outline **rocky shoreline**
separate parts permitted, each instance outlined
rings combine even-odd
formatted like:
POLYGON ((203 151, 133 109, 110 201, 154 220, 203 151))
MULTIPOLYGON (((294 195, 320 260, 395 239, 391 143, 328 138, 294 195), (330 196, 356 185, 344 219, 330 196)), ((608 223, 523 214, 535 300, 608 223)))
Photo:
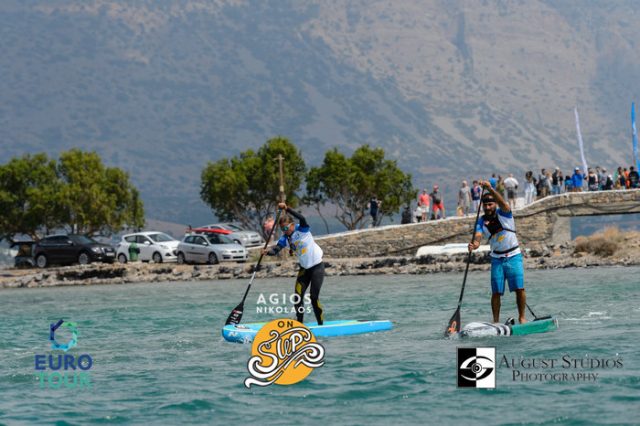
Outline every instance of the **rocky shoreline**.
MULTIPOLYGON (((231 279, 250 279, 256 262, 238 263, 228 263, 217 265, 188 265, 141 263, 125 264, 95 264, 80 266, 55 267, 44 269, 10 269, 0 270, 0 288, 32 288, 62 286, 112 284, 222 280, 231 279)), ((576 242, 568 242, 557 246, 529 243, 525 251, 525 269, 545 269, 626 266, 640 265, 640 240, 637 233, 626 234, 621 250, 617 250, 613 255, 606 256, 576 251, 576 242)), ((428 274, 446 272, 463 272, 466 265, 467 254, 449 256, 445 255, 420 257, 386 257, 345 259, 341 258, 325 259, 326 272, 327 276, 403 274, 428 274)), ((297 271, 297 264, 293 258, 263 262, 255 278, 295 277, 297 271)), ((490 260, 487 253, 473 253, 469 270, 489 270, 490 260)))

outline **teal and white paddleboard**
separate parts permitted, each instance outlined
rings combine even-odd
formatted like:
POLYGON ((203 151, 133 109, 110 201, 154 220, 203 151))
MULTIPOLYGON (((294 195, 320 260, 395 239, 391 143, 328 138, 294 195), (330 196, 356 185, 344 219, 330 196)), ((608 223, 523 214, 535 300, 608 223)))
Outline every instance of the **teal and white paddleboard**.
MULTIPOLYGON (((335 321, 327 321, 322 325, 318 325, 314 322, 305 324, 317 338, 343 336, 368 333, 391 330, 393 326, 390 321, 337 320, 335 321)), ((222 330, 223 337, 229 342, 246 343, 252 342, 256 334, 266 323, 250 323, 246 324, 226 325, 222 330)))
POLYGON ((542 333, 554 331, 558 328, 558 320, 554 317, 531 321, 524 324, 517 324, 511 325, 482 322, 473 322, 466 325, 459 333, 459 337, 474 337, 497 336, 510 336, 525 335, 537 333, 542 333))

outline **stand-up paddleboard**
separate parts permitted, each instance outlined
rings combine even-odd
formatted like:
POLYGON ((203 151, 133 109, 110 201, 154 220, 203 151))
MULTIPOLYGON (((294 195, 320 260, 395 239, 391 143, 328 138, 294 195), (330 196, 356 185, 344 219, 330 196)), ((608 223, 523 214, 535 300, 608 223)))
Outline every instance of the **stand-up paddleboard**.
MULTIPOLYGON (((393 328, 391 321, 338 320, 334 321, 327 321, 322 325, 318 326, 316 322, 304 324, 311 330, 315 337, 328 337, 343 336, 368 333, 391 330, 393 328)), ((252 323, 248 324, 233 324, 225 325, 221 332, 223 336, 228 342, 247 343, 252 342, 256 334, 266 323, 252 323)))
POLYGON ((474 337, 497 336, 510 336, 525 335, 537 333, 542 333, 554 331, 558 328, 558 320, 554 317, 531 321, 524 324, 516 324, 512 325, 483 322, 472 322, 466 325, 459 333, 459 337, 474 337))

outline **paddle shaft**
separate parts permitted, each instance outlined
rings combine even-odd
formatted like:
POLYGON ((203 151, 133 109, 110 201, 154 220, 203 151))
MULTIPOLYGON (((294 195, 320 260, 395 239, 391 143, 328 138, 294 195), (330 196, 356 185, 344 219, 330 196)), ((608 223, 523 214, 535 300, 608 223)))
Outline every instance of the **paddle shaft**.
MULTIPOLYGON (((465 270, 463 280, 461 292, 459 298, 457 309, 460 309, 466 283, 471 257, 472 252, 469 250, 465 270)), ((483 189, 477 211, 472 233, 471 242, 472 245, 475 239, 476 228, 479 218, 481 208, 482 204, 481 199, 484 193, 484 189, 483 189)))
POLYGON ((526 305, 526 306, 530 312, 534 317, 534 321, 542 320, 550 318, 552 318, 551 314, 543 317, 538 317, 532 310, 528 304, 527 302, 526 305))
MULTIPOLYGON (((250 281, 242 299, 240 305, 243 305, 249 292, 264 255, 261 250, 260 255, 251 277, 250 281)), ((273 232, 277 225, 280 217, 281 210, 278 210, 276 216, 275 221, 270 231, 267 239, 263 248, 266 249, 271 239, 273 232)))
MULTIPOLYGON (((285 203, 284 181, 284 171, 283 164, 284 158, 280 153, 277 158, 279 165, 279 174, 280 184, 279 188, 280 194, 280 202, 285 203)), ((243 297, 242 301, 240 305, 243 305, 249 292, 264 255, 261 251, 258 261, 256 265, 248 286, 243 297)), ((270 241, 273 234, 274 230, 278 224, 281 212, 280 208, 276 215, 275 221, 270 231, 264 247, 263 249, 266 249, 270 241)))
MULTIPOLYGON (((445 337, 449 336, 460 331, 460 311, 469 268, 470 263, 471 259, 471 251, 469 251, 468 254, 462 286, 458 302, 457 308, 450 320, 449 320, 447 328, 445 331, 445 337)), ((482 204, 480 201, 477 211, 475 221, 473 227, 473 231, 471 239, 471 243, 472 245, 475 239, 476 227, 479 219, 480 209, 482 204)), ((484 188, 481 193, 481 199, 484 192, 484 188)))
MULTIPOLYGON (((225 325, 234 324, 239 324, 242 318, 244 307, 244 303, 249 292, 266 250, 270 242, 276 227, 279 223, 279 219, 282 211, 283 210, 279 208, 277 212, 275 220, 270 230, 262 250, 261 250, 259 258, 254 268, 250 281, 244 294, 241 303, 233 309, 226 320, 225 325)), ((284 191, 284 180, 283 163, 284 159, 282 155, 279 155, 277 159, 279 162, 280 186, 280 202, 284 203, 285 196, 284 191)))

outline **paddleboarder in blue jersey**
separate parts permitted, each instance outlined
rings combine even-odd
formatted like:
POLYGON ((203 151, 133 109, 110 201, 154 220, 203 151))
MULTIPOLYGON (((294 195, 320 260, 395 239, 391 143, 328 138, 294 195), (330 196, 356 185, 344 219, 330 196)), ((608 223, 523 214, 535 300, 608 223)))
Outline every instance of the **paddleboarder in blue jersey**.
POLYGON ((298 296, 298 303, 295 304, 297 321, 303 322, 304 310, 304 303, 303 296, 310 285, 310 297, 317 323, 321 326, 324 321, 323 308, 319 301, 319 295, 324 277, 323 251, 315 242, 310 230, 310 226, 303 215, 291 209, 284 203, 278 203, 279 209, 286 211, 287 215, 283 215, 278 221, 283 234, 274 248, 263 250, 263 254, 271 256, 278 254, 282 249, 288 247, 296 254, 300 266, 295 285, 295 291, 298 296), (297 226, 291 217, 295 217, 300 222, 297 226))
POLYGON ((491 250, 491 282, 492 294, 491 303, 494 323, 499 322, 499 318, 501 303, 501 297, 504 293, 505 281, 508 282, 510 292, 515 292, 519 316, 519 320, 521 324, 526 322, 525 314, 526 300, 524 285, 524 274, 523 259, 516 234, 514 218, 510 207, 499 193, 495 191, 488 181, 481 181, 481 185, 487 192, 482 198, 484 214, 478 221, 473 242, 469 244, 469 252, 478 249, 483 236, 488 237, 491 250))

